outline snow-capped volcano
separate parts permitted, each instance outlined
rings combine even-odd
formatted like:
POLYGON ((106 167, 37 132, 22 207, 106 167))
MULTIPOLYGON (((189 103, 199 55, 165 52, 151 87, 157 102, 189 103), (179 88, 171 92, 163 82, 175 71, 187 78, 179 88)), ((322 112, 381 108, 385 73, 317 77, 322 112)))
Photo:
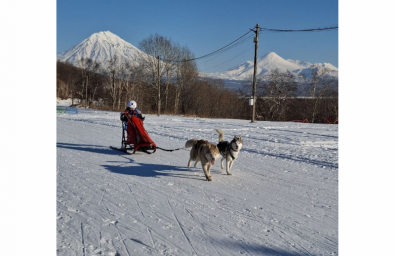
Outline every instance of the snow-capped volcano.
POLYGON ((61 61, 68 62, 78 67, 78 61, 82 58, 89 58, 96 62, 103 64, 114 56, 117 55, 120 60, 125 60, 132 61, 137 59, 142 52, 137 48, 131 44, 125 41, 118 36, 114 34, 109 31, 95 33, 78 44, 69 50, 63 53, 59 54, 57 58, 61 61))
MULTIPOLYGON (((69 50, 57 56, 60 61, 68 62, 78 67, 80 58, 89 58, 103 65, 115 55, 122 61, 126 60, 132 63, 142 56, 147 56, 142 51, 109 31, 106 31, 93 34, 69 50)), ((311 76, 311 68, 312 64, 308 62, 297 60, 285 60, 274 52, 269 52, 257 60, 257 78, 262 77, 269 71, 277 69, 281 72, 289 71, 295 74, 304 74, 307 76, 311 76)), ((203 77, 222 79, 226 81, 233 81, 237 82, 244 80, 249 79, 253 76, 254 68, 254 63, 252 59, 243 63, 234 68, 228 70, 224 72, 211 73, 207 74, 203 73, 199 74, 203 77)), ((338 77, 338 69, 329 63, 315 63, 314 65, 320 68, 327 68, 331 76, 338 77)))
MULTIPOLYGON (((257 60, 257 77, 261 77, 265 75, 269 71, 277 69, 281 72, 289 71, 295 74, 299 74, 300 73, 304 74, 309 75, 310 71, 310 67, 314 64, 298 60, 286 60, 281 57, 274 52, 269 52, 257 60)), ((234 68, 228 70, 224 72, 211 73, 207 76, 214 78, 233 80, 243 80, 251 78, 253 76, 254 68, 254 61, 247 61, 234 68)), ((327 68, 332 76, 338 77, 338 69, 332 65, 328 63, 317 63, 313 65, 315 65, 319 68, 327 68)))

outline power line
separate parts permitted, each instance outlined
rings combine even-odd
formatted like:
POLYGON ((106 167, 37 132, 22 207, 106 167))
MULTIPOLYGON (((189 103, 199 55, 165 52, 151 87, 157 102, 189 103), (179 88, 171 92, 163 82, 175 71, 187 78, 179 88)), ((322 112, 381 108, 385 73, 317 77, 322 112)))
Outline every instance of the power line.
POLYGON ((244 37, 252 31, 249 31, 237 39, 225 46, 213 52, 202 56, 194 59, 186 60, 187 61, 197 60, 203 58, 210 56, 219 52, 220 51, 221 51, 233 44, 239 40, 244 37))
MULTIPOLYGON (((227 63, 241 55, 250 50, 255 47, 253 46, 251 47, 250 47, 246 50, 234 57, 233 58, 226 61, 215 66, 201 70, 199 71, 204 71, 210 69, 220 66, 221 66, 227 63)), ((234 67, 237 67, 243 65, 241 64, 238 65, 234 67)), ((234 68, 229 68, 231 69, 227 69, 230 70, 234 68)))
POLYGON ((163 60, 168 62, 173 61, 177 62, 188 61, 192 61, 197 60, 211 56, 225 50, 229 50, 226 48, 229 48, 238 41, 242 39, 244 37, 252 31, 248 31, 248 32, 238 38, 225 46, 215 51, 205 55, 195 58, 191 59, 179 60, 163 60))
POLYGON ((241 41, 240 41, 233 45, 227 48, 220 52, 217 53, 219 54, 214 57, 204 62, 198 64, 200 64, 201 65, 211 61, 215 59, 220 56, 227 51, 235 47, 245 43, 246 42, 255 35, 251 35, 249 36, 241 41))
MULTIPOLYGON (((230 43, 219 49, 215 51, 196 58, 181 60, 168 60, 164 59, 163 61, 172 62, 193 61, 199 60, 205 58, 221 53, 223 53, 245 42, 250 38, 253 36, 251 36, 244 38, 241 42, 240 40, 251 32, 253 31, 251 30, 246 33, 230 43)), ((296 30, 284 29, 261 28, 260 27, 259 31, 274 32, 313 32, 326 31, 339 29, 337 25, 334 26, 324 27, 315 28, 303 29, 296 30)))
POLYGON ((334 30, 338 29, 338 28, 337 24, 336 26, 327 27, 315 28, 306 29, 294 30, 275 29, 265 28, 260 28, 260 31, 280 32, 310 32, 323 31, 334 30))

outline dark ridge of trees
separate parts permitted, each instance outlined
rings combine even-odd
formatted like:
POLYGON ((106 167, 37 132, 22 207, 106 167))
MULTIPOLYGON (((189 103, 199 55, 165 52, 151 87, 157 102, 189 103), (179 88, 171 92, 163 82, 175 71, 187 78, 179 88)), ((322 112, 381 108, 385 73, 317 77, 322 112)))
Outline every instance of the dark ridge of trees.
MULTIPOLYGON (((214 118, 228 118, 249 119, 249 111, 248 100, 240 97, 238 93, 226 89, 222 80, 200 79, 196 76, 194 80, 184 84, 181 90, 175 81, 170 81, 168 85, 165 79, 161 80, 161 84, 164 94, 162 94, 162 103, 167 101, 167 104, 161 104, 161 114, 173 114, 214 118)), ((106 74, 88 73, 90 77, 88 81, 88 107, 105 110, 122 111, 124 110, 128 101, 132 99, 138 103, 138 107, 144 113, 155 114, 157 111, 157 88, 153 87, 142 80, 137 76, 130 76, 130 79, 124 78, 116 78, 116 71, 110 71, 108 77, 106 74)), ((69 64, 57 61, 57 97, 64 99, 73 97, 75 106, 85 107, 85 80, 80 69, 69 64)))
MULTIPOLYGON (((95 63, 89 59, 81 60, 78 68, 68 63, 57 61, 57 97, 64 99, 72 98, 74 105, 105 110, 120 111, 124 110, 129 100, 134 100, 138 103, 138 107, 143 113, 152 114, 168 114, 183 115, 213 118, 229 118, 251 120, 252 108, 248 103, 251 93, 252 81, 246 81, 242 89, 236 92, 225 88, 223 80, 204 78, 199 77, 196 63, 182 60, 195 58, 187 47, 182 47, 168 39, 157 34, 142 41, 139 46, 149 52, 165 56, 164 60, 168 59, 174 60, 169 62, 162 61, 158 69, 157 60, 145 55, 136 60, 132 63, 121 60, 115 57, 106 63, 95 63), (160 82, 158 86, 158 73, 160 82)), ((257 79, 256 120, 273 121, 284 121, 307 120, 311 123, 324 123, 328 121, 334 122, 338 117, 338 81, 330 77, 327 70, 311 66, 311 77, 297 76, 289 72, 270 71, 263 79, 257 79)))

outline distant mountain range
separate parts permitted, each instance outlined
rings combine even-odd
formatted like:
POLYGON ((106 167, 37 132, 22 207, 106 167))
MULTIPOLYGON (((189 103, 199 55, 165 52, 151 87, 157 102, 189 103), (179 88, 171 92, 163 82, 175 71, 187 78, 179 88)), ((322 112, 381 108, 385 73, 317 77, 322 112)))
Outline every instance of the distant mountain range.
MULTIPOLYGON (((281 57, 274 52, 269 52, 257 60, 257 77, 261 77, 265 75, 269 71, 277 69, 282 72, 290 71, 295 74, 304 74, 309 77, 311 74, 311 69, 312 63, 296 60, 286 60, 281 57)), ((208 77, 220 79, 233 80, 244 80, 249 79, 253 76, 254 68, 254 61, 248 61, 243 63, 232 69, 230 69, 224 72, 220 72, 207 74, 208 77)), ((330 63, 315 63, 314 65, 319 68, 326 68, 331 76, 338 77, 338 69, 330 63)))
MULTIPOLYGON (((67 51, 60 54, 57 57, 60 61, 67 62, 79 67, 78 61, 82 58, 89 58, 94 61, 102 64, 116 55, 122 60, 135 61, 143 52, 131 44, 125 41, 118 36, 108 31, 95 33, 67 51)), ((311 69, 312 63, 296 60, 285 60, 274 52, 270 52, 257 59, 257 77, 261 77, 271 70, 277 69, 282 72, 289 71, 295 74, 304 74, 309 77, 311 73, 311 69)), ((234 88, 239 87, 241 81, 252 78, 254 67, 254 60, 243 63, 234 68, 224 72, 210 73, 209 74, 201 73, 201 76, 217 79, 224 79, 227 87, 234 88)), ((328 68, 330 76, 338 77, 338 69, 330 63, 314 63, 320 68, 328 68)))

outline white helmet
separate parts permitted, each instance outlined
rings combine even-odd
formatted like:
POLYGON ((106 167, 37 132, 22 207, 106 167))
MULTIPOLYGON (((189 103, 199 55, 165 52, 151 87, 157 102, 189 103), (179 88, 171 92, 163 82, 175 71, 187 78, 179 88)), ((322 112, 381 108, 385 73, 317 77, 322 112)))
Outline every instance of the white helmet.
POLYGON ((127 106, 130 108, 137 108, 137 103, 133 100, 132 100, 128 102, 127 106))

